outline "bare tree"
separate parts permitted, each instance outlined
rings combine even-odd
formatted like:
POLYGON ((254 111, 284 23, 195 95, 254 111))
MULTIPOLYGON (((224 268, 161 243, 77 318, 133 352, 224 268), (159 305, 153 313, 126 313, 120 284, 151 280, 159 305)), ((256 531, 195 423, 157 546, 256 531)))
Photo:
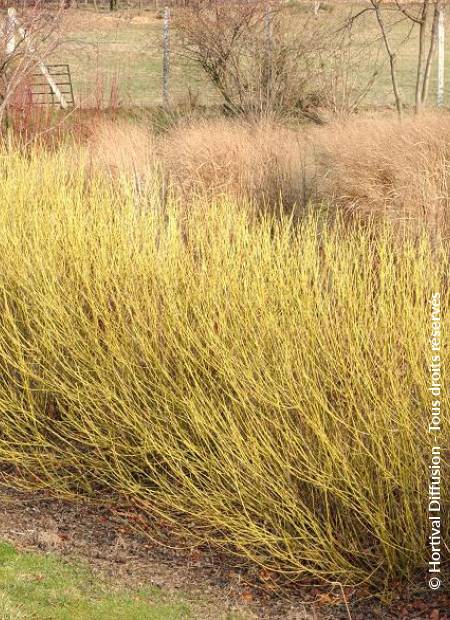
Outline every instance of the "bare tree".
POLYGON ((320 86, 317 77, 321 63, 321 51, 325 48, 329 33, 325 33, 325 27, 311 16, 303 26, 299 37, 297 24, 293 27, 288 8, 279 0, 266 1, 230 0, 225 3, 197 2, 179 13, 173 21, 181 37, 180 53, 200 66, 222 98, 227 112, 263 112, 268 110, 297 112, 318 120, 317 109, 321 100, 320 86))
POLYGON ((364 77, 350 84, 349 73, 343 70, 339 63, 345 63, 350 72, 354 67, 354 59, 348 50, 353 44, 347 28, 336 30, 336 23, 331 20, 317 20, 312 13, 300 18, 296 15, 292 19, 292 8, 279 0, 230 0, 223 3, 198 1, 174 16, 174 25, 181 37, 180 53, 201 67, 223 101, 226 111, 234 113, 248 112, 257 113, 269 111, 298 114, 320 123, 330 110, 341 112, 343 105, 354 110, 371 87, 378 71, 364 71, 364 77), (346 80, 346 89, 342 88, 342 80, 346 80))
POLYGON ((392 87, 397 109, 401 117, 404 105, 398 74, 398 45, 394 46, 394 39, 391 25, 392 21, 397 28, 401 21, 408 25, 407 39, 416 34, 417 38, 417 54, 415 88, 415 110, 418 114, 427 102, 433 58, 435 52, 440 12, 443 8, 444 0, 421 0, 415 3, 410 3, 403 0, 396 0, 392 3, 388 3, 384 0, 368 0, 370 6, 361 9, 357 14, 351 17, 350 23, 353 24, 355 20, 368 12, 373 12, 375 16, 389 61, 392 87))
POLYGON ((2 26, 2 35, 0 41, 0 123, 2 121, 14 95, 24 84, 29 76, 38 68, 45 72, 45 61, 59 44, 61 17, 65 2, 61 1, 58 7, 51 10, 45 9, 45 2, 39 0, 31 7, 24 8, 17 18, 11 10, 2 26))
POLYGON ((174 21, 174 25, 181 34, 181 53, 197 64, 199 64, 223 99, 225 107, 230 111, 236 111, 245 105, 246 91, 251 88, 242 70, 240 61, 246 56, 252 34, 257 30, 259 35, 266 16, 257 2, 231 2, 226 6, 204 2, 197 2, 179 14, 174 21))

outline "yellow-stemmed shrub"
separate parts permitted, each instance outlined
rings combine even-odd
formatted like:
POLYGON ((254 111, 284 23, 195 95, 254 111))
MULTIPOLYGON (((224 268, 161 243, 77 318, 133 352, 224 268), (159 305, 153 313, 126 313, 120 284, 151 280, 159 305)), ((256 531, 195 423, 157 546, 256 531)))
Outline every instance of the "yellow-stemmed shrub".
MULTIPOLYGON (((449 307, 448 260, 444 247, 430 247, 426 239, 400 243, 390 229, 323 221, 312 213, 295 225, 285 216, 254 216, 250 207, 218 199, 181 208, 174 199, 162 207, 158 179, 137 191, 130 180, 90 174, 63 149, 53 154, 0 153, 0 463, 18 468, 23 484, 48 487, 56 492, 94 494, 101 488, 117 491, 188 533, 195 540, 206 540, 293 578, 305 575, 351 583, 409 577, 428 562, 427 492, 432 438, 428 432, 431 401, 429 386, 431 294, 440 291, 444 310, 449 307)), ((450 333, 449 314, 443 313, 443 333, 450 333)), ((449 431, 443 425, 442 446, 448 447, 449 431)), ((446 366, 448 348, 441 351, 446 366)))

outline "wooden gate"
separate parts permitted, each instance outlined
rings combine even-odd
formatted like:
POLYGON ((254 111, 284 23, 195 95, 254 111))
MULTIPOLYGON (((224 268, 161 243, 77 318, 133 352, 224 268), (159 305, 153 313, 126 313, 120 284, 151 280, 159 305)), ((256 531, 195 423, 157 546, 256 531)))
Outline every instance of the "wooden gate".
MULTIPOLYGON (((33 104, 40 105, 52 105, 59 106, 61 105, 56 92, 52 87, 47 78, 41 71, 33 74, 32 78, 31 91, 33 104)), ((63 96, 65 101, 68 106, 75 106, 70 68, 68 64, 52 64, 46 66, 48 74, 63 96)))

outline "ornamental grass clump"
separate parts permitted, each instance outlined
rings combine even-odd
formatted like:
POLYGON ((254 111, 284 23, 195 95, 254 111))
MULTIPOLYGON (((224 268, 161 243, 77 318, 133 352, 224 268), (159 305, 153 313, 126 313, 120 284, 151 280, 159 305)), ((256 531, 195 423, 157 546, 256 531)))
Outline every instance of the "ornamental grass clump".
MULTIPOLYGON (((54 492, 93 495, 99 489, 115 491, 182 530, 194 543, 208 541, 292 578, 304 576, 352 584, 365 580, 380 584, 392 578, 407 578, 426 566, 429 529, 427 510, 428 469, 432 438, 428 433, 429 411, 430 298, 439 290, 443 309, 449 306, 447 254, 444 247, 431 247, 427 240, 400 243, 390 229, 323 221, 311 213, 295 225, 286 216, 255 216, 250 206, 235 204, 225 198, 180 209, 175 199, 161 206, 158 181, 147 184, 145 196, 124 179, 85 173, 64 150, 53 154, 0 154, 0 363, 0 464, 15 469, 20 484, 48 488, 54 492)), ((442 332, 450 332, 448 313, 443 315, 442 332)), ((442 446, 448 446, 448 428, 443 427, 442 446)), ((447 347, 442 353, 444 367, 449 364, 447 347)), ((442 479, 448 479, 448 465, 442 465, 442 479)), ((448 538, 448 520, 442 534, 448 538)))

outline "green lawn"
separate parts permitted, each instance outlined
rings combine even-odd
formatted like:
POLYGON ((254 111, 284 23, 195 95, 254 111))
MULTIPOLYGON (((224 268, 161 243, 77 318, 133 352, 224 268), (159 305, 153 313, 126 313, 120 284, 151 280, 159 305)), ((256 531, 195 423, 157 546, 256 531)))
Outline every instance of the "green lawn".
POLYGON ((189 604, 166 594, 155 588, 148 588, 136 590, 127 590, 102 580, 87 568, 81 565, 69 564, 55 556, 31 553, 20 553, 8 544, 0 543, 0 620, 180 620, 185 619, 200 620, 189 604))

